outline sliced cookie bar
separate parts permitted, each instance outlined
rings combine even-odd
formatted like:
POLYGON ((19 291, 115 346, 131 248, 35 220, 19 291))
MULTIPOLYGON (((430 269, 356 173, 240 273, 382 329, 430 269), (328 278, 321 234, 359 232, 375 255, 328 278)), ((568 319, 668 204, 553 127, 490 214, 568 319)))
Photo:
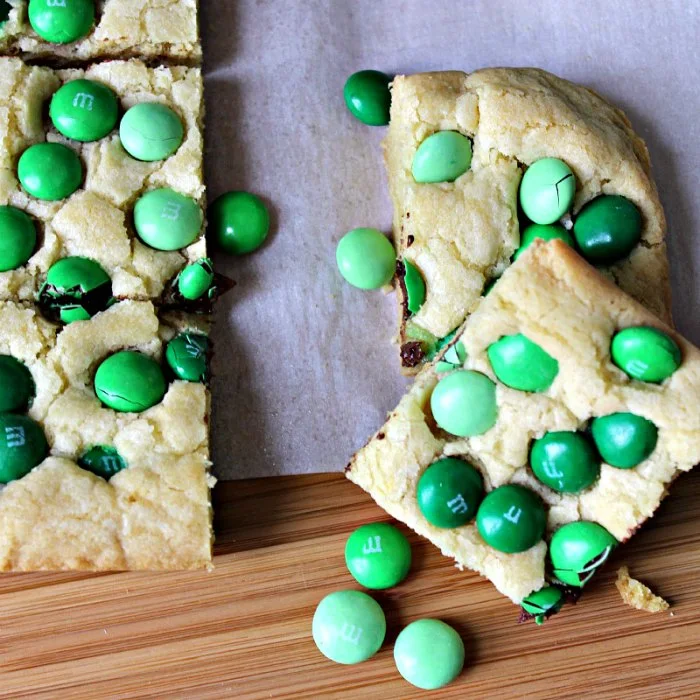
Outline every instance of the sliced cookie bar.
POLYGON ((589 578, 613 546, 628 539, 656 509, 676 476, 700 463, 700 351, 592 267, 562 241, 535 241, 504 274, 470 317, 437 363, 425 368, 384 425, 348 465, 347 477, 368 491, 386 511, 432 541, 460 567, 470 568, 489 578, 500 591, 517 603, 550 580, 578 588, 589 578))
MULTIPOLYGON (((393 229, 399 260, 400 332, 402 367, 410 374, 435 354, 441 340, 461 325, 490 284, 510 264, 530 223, 517 204, 522 175, 537 160, 559 158, 576 178, 567 180, 574 201, 560 219, 568 229, 590 202, 602 195, 619 195, 630 204, 633 216, 641 216, 639 238, 623 250, 598 252, 596 264, 625 291, 665 321, 670 322, 670 296, 665 245, 666 222, 650 172, 649 156, 644 143, 633 131, 625 115, 590 90, 536 69, 485 69, 469 75, 461 72, 444 72, 395 77, 392 88, 391 120, 384 146, 390 191, 394 206, 393 229)), ((561 182, 552 181, 551 194, 559 198, 561 182)), ((574 238, 560 227, 561 237, 574 238)), ((596 252, 581 250, 592 259, 596 252)))

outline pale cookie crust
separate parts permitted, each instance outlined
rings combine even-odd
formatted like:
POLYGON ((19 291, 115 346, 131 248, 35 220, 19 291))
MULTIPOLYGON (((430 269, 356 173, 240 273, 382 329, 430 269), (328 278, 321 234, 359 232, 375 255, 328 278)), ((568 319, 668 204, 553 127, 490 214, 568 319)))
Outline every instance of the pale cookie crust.
POLYGON ((624 566, 618 570, 615 584, 619 592, 624 603, 638 610, 654 613, 661 612, 668 610, 670 605, 666 600, 655 594, 644 584, 630 576, 628 567, 624 566))
POLYGON ((700 462, 700 351, 593 269, 562 242, 536 243, 507 271, 458 334, 468 354, 464 367, 479 371, 495 380, 485 350, 503 336, 521 332, 559 361, 559 374, 548 391, 538 394, 521 392, 497 383, 498 422, 483 435, 462 440, 437 428, 430 412, 430 396, 439 378, 433 366, 426 367, 378 433, 350 462, 346 476, 369 492, 383 508, 437 545, 446 556, 455 557, 458 566, 472 569, 489 578, 500 591, 516 603, 545 584, 545 541, 522 553, 510 555, 495 551, 483 542, 473 522, 457 529, 438 529, 429 524, 417 509, 416 484, 425 468, 442 456, 462 456, 482 472, 487 491, 506 483, 522 483, 539 493, 548 506, 548 530, 578 519, 597 521, 623 542, 655 511, 675 476, 700 462), (535 479, 527 466, 530 443, 548 431, 583 429, 591 418, 619 411, 632 412, 653 421, 658 429, 658 445, 650 457, 634 469, 624 470, 602 465, 600 478, 591 488, 577 495, 556 494, 535 479), (650 325, 666 330, 678 343, 684 356, 680 368, 660 386, 631 380, 611 362, 609 351, 612 335, 622 327, 650 325))
POLYGON ((35 253, 26 265, 16 270, 0 273, 0 299, 35 300, 50 266, 60 258, 68 256, 84 256, 96 259, 111 276, 114 296, 139 300, 158 299, 166 287, 183 266, 206 255, 206 242, 203 235, 185 250, 171 252, 157 251, 141 243, 132 229, 132 210, 137 199, 148 190, 166 186, 194 198, 204 209, 203 159, 203 89, 200 69, 169 67, 150 68, 138 60, 98 63, 85 70, 72 69, 59 71, 26 65, 18 58, 0 58, 0 192, 0 204, 10 204, 26 211, 34 217, 41 231, 40 241, 35 253), (118 94, 122 111, 139 102, 158 102, 173 108, 183 120, 186 135, 179 150, 167 160, 151 163, 135 160, 122 148, 117 129, 100 141, 83 144, 66 139, 42 120, 44 106, 62 83, 84 77, 106 84, 118 94), (85 173, 84 186, 70 197, 59 202, 39 201, 26 194, 19 185, 16 175, 18 158, 28 146, 45 140, 65 143, 80 154, 85 173))
POLYGON ((44 320, 33 306, 0 301, 0 354, 10 354, 26 363, 37 385, 37 396, 28 414, 42 425, 52 450, 49 457, 27 475, 0 490, 0 570, 75 569, 169 569, 202 568, 210 565, 212 535, 209 491, 215 481, 209 474, 208 420, 210 395, 204 384, 172 381, 162 402, 141 414, 119 413, 103 406, 95 395, 92 384, 97 365, 109 355, 121 349, 135 349, 161 360, 165 343, 181 330, 207 331, 205 320, 174 313, 159 321, 150 302, 124 301, 86 322, 77 322, 61 328, 44 320), (76 466, 77 459, 93 445, 114 445, 129 466, 107 481, 76 466))
MULTIPOLYGON (((395 77, 392 86, 391 120, 384 147, 390 190, 394 206, 393 227, 399 260, 404 257, 417 267, 426 281, 426 302, 409 322, 440 339, 459 326, 475 308, 486 283, 499 276, 508 265, 520 239, 517 206, 518 188, 524 167, 545 156, 563 159, 576 174, 577 184, 574 213, 599 194, 620 194, 632 200, 643 213, 642 241, 628 258, 608 268, 604 273, 664 320, 670 323, 670 293, 665 245, 666 222, 650 170, 649 156, 644 142, 634 133, 626 116, 592 91, 537 69, 484 69, 469 75, 458 71, 395 77), (473 156, 470 169, 453 183, 417 184, 411 174, 412 159, 419 145, 434 132, 452 129, 473 138, 473 156)), ((401 311, 399 343, 412 340, 404 325, 402 293, 399 289, 401 311)))
POLYGON ((23 53, 35 58, 64 62, 124 58, 140 58, 168 60, 195 65, 201 62, 202 55, 198 25, 198 0, 96 0, 96 23, 86 37, 67 45, 54 44, 44 41, 32 30, 27 17, 27 0, 7 0, 14 8, 0 38, 0 50, 23 53))

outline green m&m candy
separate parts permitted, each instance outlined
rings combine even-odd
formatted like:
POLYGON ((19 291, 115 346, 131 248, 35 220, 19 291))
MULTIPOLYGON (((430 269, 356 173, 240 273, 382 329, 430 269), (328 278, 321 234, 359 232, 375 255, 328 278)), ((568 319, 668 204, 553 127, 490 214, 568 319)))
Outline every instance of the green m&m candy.
POLYGON ((539 542, 544 535, 546 523, 546 511, 543 502, 533 491, 516 484, 508 484, 497 488, 486 495, 479 508, 476 517, 477 529, 486 544, 501 552, 516 553, 525 551, 539 542))
POLYGON ((603 527, 597 523, 588 521, 578 521, 564 525, 555 532, 550 542, 549 552, 553 568, 553 572, 557 579, 566 584, 577 587, 582 587, 588 582, 595 572, 607 559, 613 548, 618 544, 616 539, 603 527))
POLYGON ((556 586, 548 586, 528 595, 522 602, 521 606, 525 612, 534 617, 536 625, 542 625, 546 618, 554 614, 559 611, 564 601, 564 595, 562 589, 556 586))
POLYGON ((358 583, 370 589, 385 589, 397 585, 407 576, 411 563, 411 549, 407 539, 398 529, 387 523, 375 523, 362 526, 355 530, 347 540, 345 550, 345 561, 349 571, 358 583))
POLYGON ((386 632, 386 622, 383 610, 375 600, 365 593, 352 590, 341 590, 330 594, 323 598, 317 607, 312 621, 312 635, 318 649, 329 659, 339 664, 356 664, 369 658, 377 652, 383 643, 386 632))
POLYGON ((83 168, 79 157, 71 148, 59 143, 39 143, 31 146, 24 151, 18 162, 18 176, 21 184, 25 191, 40 200, 55 201, 66 198, 80 187, 83 176, 83 168))
POLYGON ((26 365, 10 355, 0 355, 0 413, 9 412, 21 412, 26 410, 34 394, 34 384, 32 376, 26 365))
POLYGON ((404 628, 397 637, 394 649, 394 658, 398 671, 406 681, 419 688, 429 690, 441 688, 453 681, 462 671, 465 658, 465 647, 459 633, 451 626, 437 619, 421 619, 413 622, 404 628))
POLYGON ((3 272, 16 269, 27 263, 33 253, 36 246, 37 238, 36 229, 32 219, 23 211, 11 206, 0 206, 0 272, 3 272))
POLYGON ((432 463, 423 473, 417 482, 417 498, 419 509, 428 522, 437 527, 444 528, 453 528, 462 526, 472 520, 484 495, 483 481, 480 473, 474 467, 463 460, 453 457, 447 457, 432 463))
POLYGON ((521 182, 519 193, 520 203, 524 213, 533 222, 539 224, 553 224, 572 208, 576 186, 574 174, 566 163, 556 158, 543 158, 531 164, 526 170, 521 182))
POLYGON ((166 349, 166 360, 174 375, 179 379, 192 382, 205 382, 207 378, 208 365, 207 360, 209 349, 209 341, 207 336, 199 333, 186 332, 178 335, 169 342, 166 349))
POLYGON ((208 258, 203 258, 187 266, 179 274, 177 280, 177 288, 179 292, 185 299, 193 301, 199 299, 209 292, 214 282, 215 276, 212 261, 208 258))
POLYGON ((681 364, 681 351, 676 342, 666 333, 653 327, 640 326, 623 329, 614 335, 611 345, 611 354, 613 362, 631 378, 646 382, 657 383, 661 382, 673 374, 681 364))
POLYGON ((641 239, 642 217, 637 207, 627 198, 617 195, 601 195, 585 205, 576 217, 573 230, 581 254, 591 263, 604 265, 613 263, 627 256, 641 239))
POLYGON ((166 390, 166 382, 159 364, 150 357, 135 351, 120 351, 104 360, 97 370, 94 382, 95 392, 102 403, 108 407, 121 412, 141 412, 159 403, 164 397, 166 390))
POLYGON ((479 435, 491 429, 497 420, 498 410, 496 400, 496 386, 485 374, 471 370, 457 370, 440 379, 432 393, 430 403, 433 416, 439 427, 452 434, 462 437, 479 435))
POLYGON ((343 92, 346 105, 350 112, 359 120, 365 124, 373 126, 381 126, 389 124, 391 97, 389 86, 391 78, 382 72, 374 70, 362 70, 351 75, 346 81, 343 92))
POLYGON ((418 312, 424 303, 426 295, 426 285, 420 272, 411 262, 404 258, 403 263, 405 271, 403 281, 406 292, 407 302, 407 307, 410 313, 414 314, 418 312))
POLYGON ((84 469, 91 472, 108 481, 115 474, 127 467, 127 463, 114 447, 110 446, 99 445, 91 448, 78 460, 78 464, 84 469))
POLYGON ((49 448, 43 431, 39 424, 28 417, 21 415, 6 413, 0 415, 0 483, 5 484, 24 476, 45 459, 48 454, 49 448))
POLYGON ((587 439, 581 433, 565 431, 553 431, 534 441, 530 454, 530 465, 537 479, 555 491, 565 493, 576 493, 588 487, 596 481, 600 472, 600 459, 587 439))
POLYGON ((451 131, 440 131, 426 138, 419 146, 414 156, 412 164, 412 173, 414 180, 418 183, 428 183, 451 182, 455 180, 467 171, 471 165, 472 155, 472 144, 470 139, 459 132, 451 131))
POLYGON ((99 140, 111 132, 116 125, 118 117, 118 104, 116 95, 109 87, 93 80, 77 79, 66 83, 53 95, 50 106, 50 117, 57 130, 66 137, 83 142, 89 142, 99 140))
POLYGON ((336 260, 339 271, 346 281, 358 288, 366 290, 377 289, 389 283, 394 276, 396 264, 394 248, 388 238, 375 228, 358 228, 352 230, 344 235, 339 242, 336 249, 336 260))
POLYGON ((208 236, 216 248, 231 255, 242 255, 255 251, 263 244, 267 237, 270 229, 270 217, 267 207, 259 197, 251 193, 240 191, 231 191, 223 194, 216 199, 209 208, 208 215, 208 236))
MULTIPOLYGON (((467 353, 462 341, 457 341, 447 350, 440 361, 436 363, 435 368, 437 373, 450 371, 457 369, 463 366, 467 358, 467 353)), ((453 338, 456 332, 452 332, 451 337, 453 338)))
POLYGON ((551 356, 538 345, 522 334, 517 334, 503 337, 488 347, 487 354, 495 375, 505 385, 518 390, 532 392, 539 392, 546 391, 551 385, 557 376, 559 367, 558 361, 551 356))
POLYGON ((53 264, 48 272, 46 281, 40 290, 39 303, 51 312, 57 313, 61 321, 65 323, 88 319, 109 307, 113 301, 111 278, 97 262, 88 258, 75 256, 62 259, 53 264))
POLYGON ((150 102, 137 104, 128 109, 122 118, 119 129, 120 140, 127 153, 138 160, 151 162, 165 159, 176 152, 182 143, 184 136, 184 129, 179 116, 170 108, 163 104, 150 102))
POLYGON ((656 447, 658 435, 658 431, 654 423, 640 416, 631 413, 621 412, 595 418, 592 422, 591 430, 597 449, 606 463, 614 467, 624 469, 633 468, 650 456, 656 447))
POLYGON ((569 246, 574 247, 574 240, 569 232, 561 224, 551 224, 547 225, 537 224, 531 224, 523 231, 519 248, 515 252, 513 256, 513 260, 517 260, 522 253, 537 239, 548 241, 556 239, 561 240, 569 246))
POLYGON ((160 188, 148 192, 139 198, 134 209, 134 225, 139 238, 145 243, 156 250, 173 251, 187 247, 199 237, 203 221, 202 210, 194 199, 179 193, 169 188, 160 188))
POLYGON ((51 43, 64 44, 73 42, 85 36, 93 26, 95 15, 94 0, 29 0, 28 13, 30 23, 35 32, 43 39, 51 43))

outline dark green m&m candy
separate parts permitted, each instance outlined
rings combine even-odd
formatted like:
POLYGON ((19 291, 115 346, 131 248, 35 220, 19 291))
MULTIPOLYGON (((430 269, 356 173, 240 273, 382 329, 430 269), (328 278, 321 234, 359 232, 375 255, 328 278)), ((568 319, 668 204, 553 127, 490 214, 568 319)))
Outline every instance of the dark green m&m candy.
POLYGON ((513 256, 513 260, 517 260, 522 253, 537 239, 541 239, 547 241, 556 239, 561 240, 569 246, 574 247, 574 240, 569 232, 561 224, 551 224, 547 225, 537 224, 531 224, 523 231, 519 248, 515 252, 513 256))
POLYGON ((600 472, 600 459, 587 439, 581 433, 564 431, 553 431, 534 441, 530 454, 530 465, 537 479, 557 492, 576 493, 588 487, 596 481, 600 472))
POLYGON ((524 173, 519 190, 519 198, 524 213, 534 223, 547 225, 554 223, 570 210, 573 203, 576 185, 574 174, 566 163, 556 158, 543 158, 532 163, 524 173))
POLYGON ((495 375, 505 385, 522 391, 537 392, 545 391, 550 387, 557 375, 559 367, 558 361, 547 353, 538 345, 522 334, 516 334, 503 337, 488 347, 487 354, 495 375))
POLYGON ((114 447, 110 446, 99 445, 92 448, 80 457, 78 463, 82 468, 108 480, 115 474, 127 467, 126 462, 114 447))
POLYGON ((201 298, 211 290, 215 277, 212 261, 208 258, 202 258, 194 263, 187 265, 180 273, 177 279, 177 288, 179 292, 185 299, 193 301, 201 298))
POLYGON ((630 200, 618 195, 601 195, 585 205, 576 217, 573 230, 581 254, 591 263, 604 265, 611 264, 627 256, 641 240, 642 218, 638 209, 630 200))
POLYGON ((459 132, 451 131, 440 131, 426 138, 419 146, 414 156, 412 164, 412 173, 414 180, 419 183, 453 182, 470 168, 472 157, 472 144, 470 139, 459 132))
POLYGON ((208 235, 215 247, 224 252, 233 255, 243 255, 254 251, 262 245, 268 236, 270 225, 270 215, 263 201, 257 196, 251 193, 240 191, 233 191, 222 194, 211 205, 208 212, 208 235))
POLYGON ((374 70, 362 70, 351 75, 347 80, 344 87, 344 98, 347 108, 357 119, 365 124, 373 126, 381 126, 389 124, 391 97, 389 86, 391 78, 382 72, 374 70))
POLYGON ((658 432, 656 426, 650 421, 640 416, 625 412, 620 412, 596 418, 592 421, 591 430, 597 449, 606 463, 614 467, 624 469, 633 468, 650 456, 656 447, 658 432))
POLYGON ((542 625, 546 618, 558 612, 564 601, 564 595, 562 589, 556 586, 548 586, 530 594, 522 601, 521 606, 526 613, 533 616, 537 625, 542 625))
POLYGON ((417 484, 417 498, 419 509, 428 522, 437 527, 444 528, 453 528, 461 526, 472 520, 484 495, 483 481, 480 473, 471 465, 461 459, 448 457, 436 461, 423 472, 417 484))
POLYGON ((578 521, 564 525, 555 532, 550 542, 549 551, 554 575, 563 583, 577 587, 582 587, 588 582, 595 572, 607 559, 611 551, 619 542, 603 527, 596 522, 584 521, 578 521))
POLYGON ((547 515, 543 502, 533 491, 516 484, 508 484, 497 488, 487 494, 479 507, 476 518, 477 528, 486 544, 499 551, 507 553, 516 553, 525 551, 539 542, 544 535, 547 515))
POLYGON ((28 417, 21 415, 6 413, 0 415, 0 483, 5 484, 24 476, 45 459, 48 454, 49 448, 43 431, 39 424, 28 417))
POLYGON ((496 423, 498 412, 496 397, 496 386, 485 374, 470 370, 457 370, 443 377, 434 388, 430 401, 432 414, 439 427, 452 434, 462 437, 479 435, 489 430, 496 423))
POLYGON ((66 198, 78 189, 81 185, 83 174, 82 164, 78 156, 71 148, 59 143, 38 143, 27 148, 20 157, 18 164, 18 176, 21 184, 25 191, 40 200, 55 201, 66 198))
POLYGON ((116 125, 118 117, 118 102, 115 93, 107 86, 95 81, 86 79, 77 79, 66 83, 53 95, 50 106, 50 117, 57 130, 66 137, 83 142, 89 142, 99 140, 111 132, 116 125))
POLYGON ((397 585, 407 576, 411 563, 411 549, 407 539, 398 529, 387 523, 374 523, 361 526, 352 533, 346 542, 345 553, 346 564, 352 576, 362 585, 371 589, 385 589, 397 585))
POLYGON ((134 226, 139 237, 145 243, 156 250, 173 251, 187 247, 199 237, 203 221, 202 210, 194 199, 179 193, 169 188, 160 188, 148 192, 137 200, 134 210, 134 226))
POLYGON ((102 403, 108 407, 121 412, 141 412, 159 403, 164 397, 166 390, 166 383, 160 365, 150 357, 135 351, 120 351, 103 361, 97 370, 94 382, 95 392, 102 403))
POLYGON ((90 30, 93 25, 95 17, 94 0, 29 0, 28 13, 30 23, 35 32, 43 39, 51 43, 64 44, 73 42, 85 36, 90 30))
POLYGON ((405 271, 403 282, 405 287, 407 300, 407 307, 410 313, 414 314, 418 312, 424 303, 426 295, 426 285, 420 272, 411 262, 404 258, 403 263, 405 271))
POLYGON ((34 394, 34 384, 32 376, 26 365, 10 355, 0 355, 0 413, 9 412, 21 412, 26 410, 34 394))
POLYGON ((37 238, 36 229, 32 219, 23 211, 11 206, 0 206, 0 272, 3 272, 16 269, 27 263, 33 253, 36 246, 37 238))
POLYGON ((113 302, 111 278, 97 262, 88 258, 75 256, 62 259, 53 264, 47 274, 47 279, 40 292, 39 304, 51 312, 57 313, 61 321, 65 323, 88 319, 107 308, 113 302))
POLYGON ((206 335, 190 332, 186 332, 178 335, 169 342, 166 349, 166 359, 175 376, 179 379, 192 382, 205 382, 207 378, 207 357, 209 350, 209 341, 206 335))
POLYGON ((676 342, 667 333, 652 327, 640 326, 623 329, 614 335, 611 345, 611 355, 614 363, 630 377, 642 381, 654 383, 661 382, 673 374, 681 364, 681 351, 676 342))
POLYGON ((142 161, 152 162, 165 159, 176 152, 182 143, 184 136, 184 130, 180 118, 172 109, 165 105, 157 103, 141 103, 133 106, 122 117, 119 130, 121 143, 126 151, 133 157, 142 161))

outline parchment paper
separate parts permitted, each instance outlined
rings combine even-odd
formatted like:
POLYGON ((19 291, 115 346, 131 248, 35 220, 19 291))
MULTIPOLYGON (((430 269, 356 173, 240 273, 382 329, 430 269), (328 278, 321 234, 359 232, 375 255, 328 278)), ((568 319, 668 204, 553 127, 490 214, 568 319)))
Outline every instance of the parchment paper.
POLYGON ((344 283, 335 268, 335 245, 345 231, 361 225, 389 230, 391 215, 379 145, 384 129, 364 126, 348 114, 341 95, 345 78, 357 69, 376 68, 391 74, 444 69, 472 70, 491 65, 535 65, 594 88, 624 109, 647 142, 668 219, 676 324, 693 342, 700 343, 700 105, 698 98, 700 3, 683 0, 527 0, 203 0, 202 27, 205 44, 207 119, 207 180, 210 199, 229 189, 246 189, 264 196, 273 211, 274 231, 264 249, 242 259, 217 257, 217 267, 238 283, 220 302, 216 313, 212 437, 216 473, 221 479, 339 470, 380 424, 408 385, 400 376, 395 348, 390 341, 396 329, 395 299, 380 292, 361 292, 344 283))

